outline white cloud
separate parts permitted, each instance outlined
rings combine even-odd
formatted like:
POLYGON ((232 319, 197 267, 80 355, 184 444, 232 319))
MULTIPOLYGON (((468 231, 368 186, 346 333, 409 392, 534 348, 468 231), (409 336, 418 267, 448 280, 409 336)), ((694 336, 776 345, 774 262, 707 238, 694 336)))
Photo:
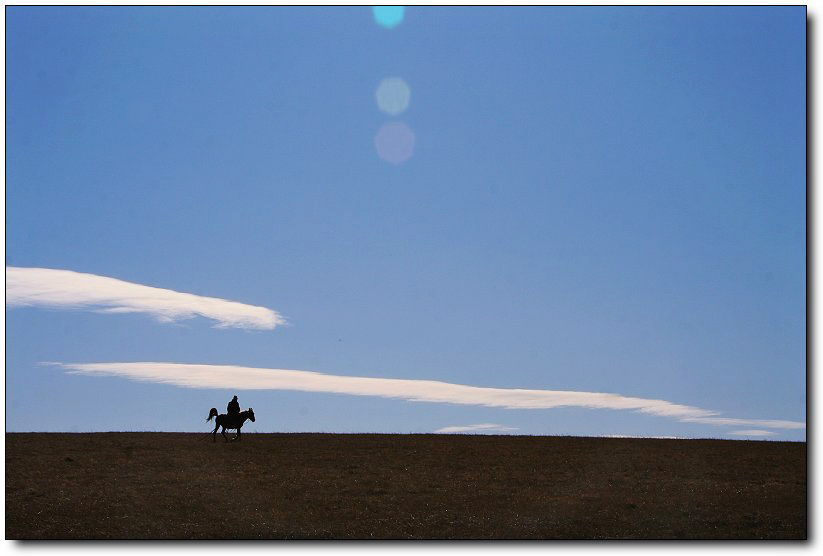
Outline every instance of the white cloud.
POLYGON ((721 417, 692 417, 681 419, 684 421, 720 426, 747 426, 762 427, 784 429, 806 429, 805 423, 801 422, 781 420, 766 420, 725 418, 721 417))
POLYGON ((790 421, 757 421, 712 417, 716 412, 661 400, 637 398, 608 393, 550 390, 492 388, 463 385, 429 380, 392 379, 333 375, 310 371, 255 368, 227 365, 213 365, 146 362, 102 363, 56 364, 72 373, 123 376, 134 380, 163 383, 184 387, 243 390, 286 390, 343 394, 401 399, 409 401, 446 403, 515 409, 547 409, 563 407, 581 407, 595 409, 633 410, 653 415, 712 425, 727 425, 730 420, 736 423, 761 423, 757 426, 776 428, 805 428, 805 423, 790 421))
POLYGON ((259 329, 272 329, 279 325, 285 324, 285 320, 276 312, 270 309, 212 297, 207 297, 132 283, 108 277, 57 269, 6 267, 6 305, 66 309, 85 309, 107 313, 145 313, 166 322, 200 316, 215 320, 221 328, 229 327, 259 329))
POLYGON ((737 431, 730 431, 729 435, 730 434, 740 436, 770 436, 778 434, 774 431, 760 430, 739 430, 737 431))
POLYGON ((473 424, 475 425, 453 426, 448 426, 435 430, 434 433, 453 433, 476 432, 505 432, 519 430, 514 427, 509 427, 498 424, 473 424))

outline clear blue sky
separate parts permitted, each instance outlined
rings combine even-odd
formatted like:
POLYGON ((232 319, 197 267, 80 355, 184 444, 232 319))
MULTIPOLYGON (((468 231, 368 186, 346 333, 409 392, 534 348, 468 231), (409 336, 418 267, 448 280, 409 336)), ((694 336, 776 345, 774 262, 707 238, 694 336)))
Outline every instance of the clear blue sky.
POLYGON ((115 314, 34 306, 6 308, 6 429, 12 431, 160 430, 205 431, 209 407, 224 409, 233 393, 258 416, 250 431, 418 432, 491 423, 507 433, 805 439, 805 429, 695 423, 633 411, 589 408, 517 409, 304 391, 189 388, 116 376, 77 375, 44 363, 168 362, 316 371, 332 375, 436 381, 480 387, 612 393, 697 407, 736 419, 806 421, 806 71, 806 11, 804 7, 406 8, 402 22, 391 28, 378 25, 370 8, 6 7, 6 266, 69 270, 273 309, 290 323, 273 329, 218 328, 206 317, 163 322, 143 313, 115 314), (382 125, 399 122, 414 135, 413 153, 397 165, 380 158, 374 142, 382 125), (381 112, 374 95, 382 79, 399 76, 411 90, 409 106, 398 115, 381 112))

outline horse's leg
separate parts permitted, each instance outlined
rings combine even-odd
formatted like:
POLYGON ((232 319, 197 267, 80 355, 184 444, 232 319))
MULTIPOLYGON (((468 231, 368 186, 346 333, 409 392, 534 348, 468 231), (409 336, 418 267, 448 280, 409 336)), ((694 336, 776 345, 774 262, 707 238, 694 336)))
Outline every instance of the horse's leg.
POLYGON ((241 429, 242 428, 238 427, 237 432, 237 440, 240 441, 241 439, 241 429))
POLYGON ((213 442, 216 442, 216 434, 219 427, 219 426, 217 423, 213 432, 213 442))
POLYGON ((223 426, 221 433, 224 438, 225 441, 228 442, 228 438, 226 435, 226 428, 227 427, 223 426))

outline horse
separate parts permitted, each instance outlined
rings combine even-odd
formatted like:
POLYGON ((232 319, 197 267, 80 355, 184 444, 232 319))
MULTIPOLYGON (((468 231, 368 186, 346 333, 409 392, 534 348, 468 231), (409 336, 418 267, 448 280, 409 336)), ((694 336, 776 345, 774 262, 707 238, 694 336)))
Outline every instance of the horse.
POLYGON ((236 417, 225 414, 219 414, 216 408, 212 407, 206 420, 208 423, 214 416, 216 424, 213 433, 213 441, 216 441, 216 435, 218 428, 222 427, 221 434, 227 442, 226 429, 236 429, 237 433, 236 438, 239 442, 241 438, 241 428, 248 418, 255 423, 255 417, 252 407, 245 411, 240 412, 236 417))

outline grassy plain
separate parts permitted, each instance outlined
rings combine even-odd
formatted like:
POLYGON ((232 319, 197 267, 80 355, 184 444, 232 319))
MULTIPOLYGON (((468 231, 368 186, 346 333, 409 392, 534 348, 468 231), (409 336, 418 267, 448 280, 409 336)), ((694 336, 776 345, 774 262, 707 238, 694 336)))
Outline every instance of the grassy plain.
POLYGON ((213 442, 208 435, 183 433, 89 433, 6 433, 6 539, 763 539, 803 539, 807 537, 806 444, 786 442, 459 435, 314 434, 245 434, 241 442, 213 442))

